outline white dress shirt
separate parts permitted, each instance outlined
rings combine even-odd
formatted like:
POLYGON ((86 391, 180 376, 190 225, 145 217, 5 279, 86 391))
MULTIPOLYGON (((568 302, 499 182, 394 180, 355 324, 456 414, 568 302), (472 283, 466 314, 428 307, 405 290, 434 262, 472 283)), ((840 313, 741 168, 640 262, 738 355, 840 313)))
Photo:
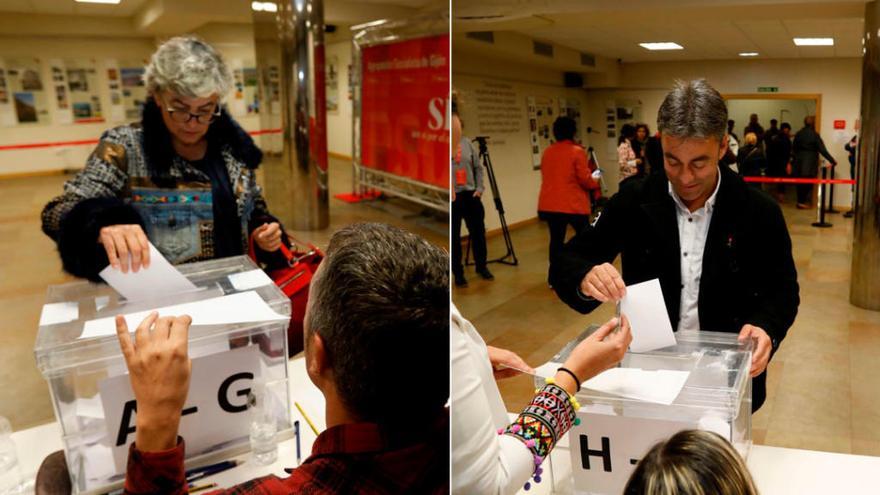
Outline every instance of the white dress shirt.
POLYGON ((535 467, 533 455, 523 442, 508 435, 497 435, 497 429, 505 427, 511 422, 509 418, 493 375, 487 348, 482 338, 470 322, 464 319, 453 304, 451 308, 451 344, 452 454, 452 493, 456 495, 500 495, 517 493, 532 474, 535 467))
POLYGON ((722 175, 719 173, 715 189, 704 205, 692 213, 674 191, 670 182, 668 186, 668 191, 675 203, 680 245, 681 294, 680 301, 678 331, 687 330, 700 330, 698 307, 699 292, 704 250, 707 236, 722 175))

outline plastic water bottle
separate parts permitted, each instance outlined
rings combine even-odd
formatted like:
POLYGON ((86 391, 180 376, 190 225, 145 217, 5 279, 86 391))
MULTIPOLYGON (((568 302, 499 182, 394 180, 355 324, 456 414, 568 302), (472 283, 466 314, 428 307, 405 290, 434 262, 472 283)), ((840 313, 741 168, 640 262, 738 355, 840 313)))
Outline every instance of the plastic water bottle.
POLYGON ((4 417, 0 416, 0 495, 20 494, 21 482, 21 477, 15 445, 11 437, 11 426, 8 420, 4 417))
POLYGON ((276 420, 271 410, 268 391, 263 381, 255 381, 252 387, 248 402, 251 416, 250 433, 250 444, 254 459, 258 464, 265 465, 273 464, 277 460, 278 448, 276 436, 277 430, 276 420))

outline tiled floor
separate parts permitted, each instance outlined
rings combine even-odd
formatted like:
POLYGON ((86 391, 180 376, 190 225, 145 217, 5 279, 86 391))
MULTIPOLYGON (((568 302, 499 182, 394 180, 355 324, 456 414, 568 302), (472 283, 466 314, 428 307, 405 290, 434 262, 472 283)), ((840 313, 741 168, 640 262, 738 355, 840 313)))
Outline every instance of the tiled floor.
MULTIPOLYGON (((3 200, 0 210, 0 288, 0 382, 0 415, 9 418, 15 430, 47 422, 55 417, 46 383, 34 364, 33 347, 41 309, 47 286, 73 280, 64 274, 53 242, 41 232, 39 215, 46 202, 61 191, 62 182, 68 177, 52 176, 21 179, 0 180, 0 196, 3 200)), ((423 211, 421 207, 397 199, 376 201, 368 204, 349 204, 330 198, 330 227, 321 231, 293 233, 299 237, 324 247, 333 231, 346 224, 362 221, 375 221, 391 223, 412 231, 445 248, 448 244, 448 224, 445 216, 423 211)), ((331 194, 350 192, 351 186, 350 162, 331 159, 330 174, 331 194)))
MULTIPOLYGON (((793 243, 793 252, 799 276, 801 302, 797 319, 769 367, 769 393, 765 405, 753 418, 753 436, 756 443, 785 447, 873 455, 880 455, 880 335, 880 312, 867 311, 848 304, 852 239, 852 220, 829 214, 832 229, 817 229, 809 224, 815 220, 815 211, 795 210, 791 200, 783 206, 793 243)), ((515 267, 492 263, 490 267, 497 279, 487 283, 468 270, 470 288, 453 290, 453 299, 463 314, 473 322, 488 344, 513 350, 534 366, 544 363, 568 341, 590 324, 604 322, 613 315, 613 308, 607 304, 586 316, 574 312, 557 299, 546 283, 548 233, 545 224, 537 223, 515 230, 512 235, 520 265, 515 267)), ((518 377, 499 383, 508 410, 519 410, 531 397, 534 387, 529 377, 518 377)), ((501 236, 490 239, 490 258, 503 254, 504 245, 501 236)), ((487 208, 487 215, 496 214, 487 208)))

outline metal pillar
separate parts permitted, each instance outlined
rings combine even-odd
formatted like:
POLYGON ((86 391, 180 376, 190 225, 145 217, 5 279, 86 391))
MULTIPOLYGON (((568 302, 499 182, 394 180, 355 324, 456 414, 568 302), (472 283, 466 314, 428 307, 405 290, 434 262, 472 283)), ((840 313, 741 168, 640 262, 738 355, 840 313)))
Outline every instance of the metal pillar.
POLYGON ((861 115, 860 145, 856 165, 856 194, 854 204, 853 248, 850 293, 850 303, 860 307, 880 312, 880 40, 876 35, 880 26, 880 2, 874 1, 866 4, 863 39, 864 43, 861 115))
POLYGON ((256 57, 261 83, 260 116, 262 130, 274 129, 280 124, 280 143, 271 141, 276 134, 270 134, 262 142, 268 153, 263 165, 265 172, 265 196, 272 212, 282 220, 287 228, 294 230, 317 230, 326 228, 329 224, 328 158, 327 151, 323 0, 276 0, 277 12, 253 12, 256 57))

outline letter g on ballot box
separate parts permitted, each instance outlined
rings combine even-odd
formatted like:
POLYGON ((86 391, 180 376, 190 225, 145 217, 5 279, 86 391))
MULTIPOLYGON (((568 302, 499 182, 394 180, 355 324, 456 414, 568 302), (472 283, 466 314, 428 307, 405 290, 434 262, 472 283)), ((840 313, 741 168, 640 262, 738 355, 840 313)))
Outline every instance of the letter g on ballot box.
POLYGON ((248 395, 256 380, 266 384, 266 404, 275 418, 279 439, 292 435, 287 359, 287 330, 291 311, 289 298, 266 276, 266 283, 239 284, 239 275, 259 269, 246 255, 174 266, 196 289, 170 294, 162 290, 138 299, 127 299, 110 286, 82 281, 49 287, 34 349, 37 364, 47 381, 63 436, 64 451, 74 494, 105 493, 123 485, 129 446, 135 439, 137 409, 126 366, 115 331, 114 315, 125 315, 130 329, 135 329, 145 315, 154 310, 163 316, 190 315, 194 320, 189 332, 188 353, 193 365, 189 392, 182 411, 179 434, 185 438, 187 468, 215 458, 227 458, 250 450, 248 395))

